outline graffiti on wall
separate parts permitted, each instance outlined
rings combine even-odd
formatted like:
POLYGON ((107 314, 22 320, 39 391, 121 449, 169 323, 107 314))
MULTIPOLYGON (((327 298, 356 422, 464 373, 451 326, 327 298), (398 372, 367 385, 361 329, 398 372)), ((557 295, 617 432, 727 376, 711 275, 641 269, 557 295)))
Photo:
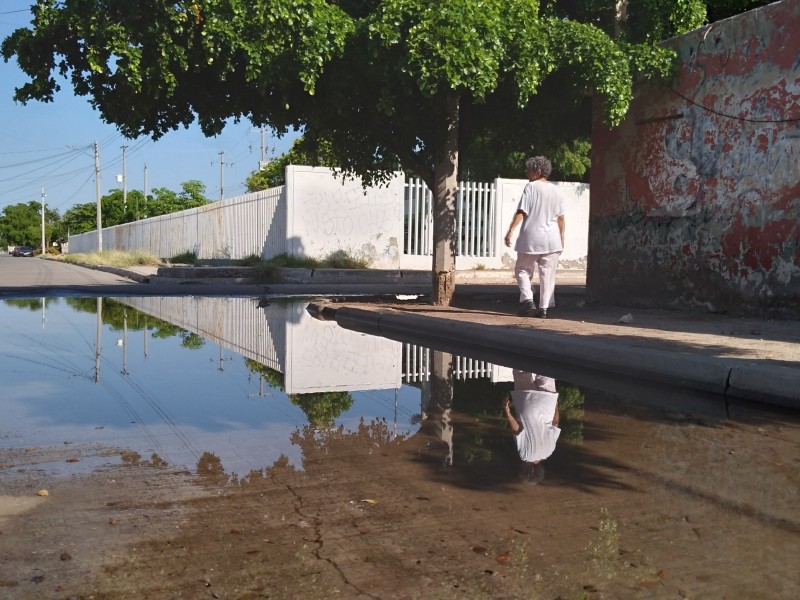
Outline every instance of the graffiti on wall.
POLYGON ((592 197, 589 283, 592 293, 622 297, 655 298, 662 303, 702 305, 712 309, 752 312, 760 309, 797 307, 800 294, 800 258, 798 254, 800 211, 800 3, 780 2, 672 40, 683 64, 678 78, 668 84, 643 84, 637 90, 628 118, 614 131, 598 125, 593 138, 592 197))

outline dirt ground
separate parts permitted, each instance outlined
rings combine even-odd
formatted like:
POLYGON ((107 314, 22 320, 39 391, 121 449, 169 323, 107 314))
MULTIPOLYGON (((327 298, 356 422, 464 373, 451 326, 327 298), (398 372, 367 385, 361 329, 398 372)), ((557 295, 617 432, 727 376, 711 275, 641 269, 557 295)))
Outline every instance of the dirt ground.
POLYGON ((499 421, 480 425, 465 415, 453 414, 455 460, 447 467, 448 445, 442 442, 442 420, 433 416, 418 434, 407 440, 391 439, 384 424, 375 423, 356 432, 306 430, 297 434, 304 455, 303 472, 280 462, 233 479, 210 455, 195 466, 199 474, 101 448, 41 448, 0 452, 0 596, 6 598, 604 598, 797 598, 800 588, 795 558, 800 540, 800 427, 789 415, 754 413, 743 407, 730 416, 653 413, 630 406, 619 408, 600 394, 587 396, 582 441, 562 443, 547 465, 547 476, 538 486, 518 480, 514 455, 498 451, 490 464, 470 463, 462 448, 484 428, 500 427, 499 421), (115 464, 81 477, 51 478, 47 466, 65 460, 86 460, 99 454, 115 464))
MULTIPOLYGON (((795 559, 800 545, 800 427, 795 414, 771 412, 752 407, 711 405, 696 414, 647 408, 587 390, 580 439, 561 443, 547 464, 545 480, 535 485, 517 478, 519 464, 498 411, 481 420, 460 411, 429 415, 418 434, 408 439, 392 438, 383 422, 369 423, 357 431, 298 431, 293 441, 303 449, 302 471, 280 461, 248 474, 231 475, 209 454, 196 465, 166 465, 157 457, 138 457, 122 449, 68 444, 44 448, 0 449, 0 597, 9 599, 128 598, 427 598, 611 599, 620 598, 798 598, 800 581, 795 559), (65 462, 98 460, 108 463, 90 474, 55 477, 51 466, 65 462)), ((736 335, 745 340, 769 338, 762 325, 741 320, 739 332, 703 330, 702 335, 736 335)), ((601 320, 596 331, 618 326, 601 320)), ((652 328, 669 330, 667 319, 652 328)), ((762 344, 752 343, 753 352, 764 352, 762 344)))

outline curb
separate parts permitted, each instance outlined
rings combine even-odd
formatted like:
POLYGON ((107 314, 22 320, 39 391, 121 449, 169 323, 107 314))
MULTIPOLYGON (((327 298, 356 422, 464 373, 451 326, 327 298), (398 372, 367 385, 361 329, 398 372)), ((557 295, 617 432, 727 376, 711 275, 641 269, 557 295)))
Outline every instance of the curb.
POLYGON ((386 310, 369 310, 347 307, 336 308, 311 303, 308 310, 318 318, 335 321, 344 328, 405 342, 421 343, 435 349, 457 353, 465 353, 494 362, 526 370, 540 369, 555 377, 580 385, 616 387, 615 379, 622 377, 648 384, 647 394, 652 392, 653 384, 792 408, 800 408, 800 389, 797 369, 724 358, 646 348, 627 347, 595 339, 577 339, 572 335, 513 326, 499 326, 465 322, 386 310), (542 356, 542 348, 547 348, 549 356, 542 356))

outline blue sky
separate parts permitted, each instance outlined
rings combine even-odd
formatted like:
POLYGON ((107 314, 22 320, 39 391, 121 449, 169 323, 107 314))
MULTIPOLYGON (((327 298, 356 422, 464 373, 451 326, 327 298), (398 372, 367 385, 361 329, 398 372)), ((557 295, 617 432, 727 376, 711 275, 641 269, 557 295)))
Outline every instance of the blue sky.
MULTIPOLYGON (((122 146, 126 144, 125 163, 127 190, 142 189, 144 185, 144 168, 147 164, 147 188, 165 187, 178 192, 183 181, 198 180, 205 184, 207 198, 219 200, 221 183, 226 198, 245 192, 245 178, 257 168, 261 155, 261 130, 246 122, 230 123, 218 137, 206 138, 197 126, 169 133, 155 143, 148 137, 130 141, 119 134, 115 127, 104 123, 85 98, 74 97, 67 81, 53 103, 31 102, 24 106, 13 101, 14 88, 25 82, 26 78, 13 59, 7 64, 0 57, 0 212, 6 206, 41 199, 43 187, 47 205, 63 214, 72 205, 96 201, 93 143, 99 143, 101 194, 124 187, 116 179, 123 171, 122 146), (220 152, 224 152, 224 169, 220 168, 220 152)), ((29 27, 31 18, 29 8, 34 0, 0 0, 0 41, 18 27, 29 27)), ((268 159, 287 151, 295 136, 277 139, 267 130, 265 136, 265 154, 268 159)))

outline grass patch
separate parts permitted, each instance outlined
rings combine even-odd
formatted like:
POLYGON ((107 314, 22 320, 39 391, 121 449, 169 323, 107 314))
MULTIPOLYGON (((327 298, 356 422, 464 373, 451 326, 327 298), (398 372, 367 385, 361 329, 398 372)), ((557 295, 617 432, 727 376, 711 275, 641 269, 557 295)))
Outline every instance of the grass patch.
POLYGON ((328 255, 323 261, 323 268, 352 269, 367 269, 370 265, 370 260, 362 256, 355 256, 344 250, 337 250, 328 255))
POLYGON ((267 261, 252 266, 252 280, 257 283, 280 283, 282 280, 281 271, 281 267, 267 261))
POLYGON ((284 253, 276 256, 263 262, 267 264, 273 265, 278 268, 309 268, 313 269, 322 267, 321 261, 308 257, 294 257, 284 253))
POLYGON ((181 264, 196 265, 198 262, 198 258, 196 253, 192 251, 187 251, 180 254, 174 256, 169 259, 170 264, 181 264))
POLYGON ((309 257, 294 257, 284 253, 267 260, 263 261, 254 256, 241 259, 248 262, 244 266, 251 266, 253 270, 252 279, 258 283, 281 283, 281 268, 295 268, 316 269, 327 268, 350 269, 366 269, 370 267, 369 259, 361 257, 356 257, 344 250, 331 252, 325 259, 321 260, 309 257))
POLYGON ((161 260, 151 254, 141 251, 127 252, 112 250, 99 252, 89 253, 78 253, 62 255, 63 260, 68 263, 89 265, 94 266, 109 266, 118 267, 141 266, 159 266, 163 264, 161 260))
POLYGON ((234 262, 239 266, 252 267, 259 266, 262 262, 261 257, 255 254, 251 254, 234 262))

